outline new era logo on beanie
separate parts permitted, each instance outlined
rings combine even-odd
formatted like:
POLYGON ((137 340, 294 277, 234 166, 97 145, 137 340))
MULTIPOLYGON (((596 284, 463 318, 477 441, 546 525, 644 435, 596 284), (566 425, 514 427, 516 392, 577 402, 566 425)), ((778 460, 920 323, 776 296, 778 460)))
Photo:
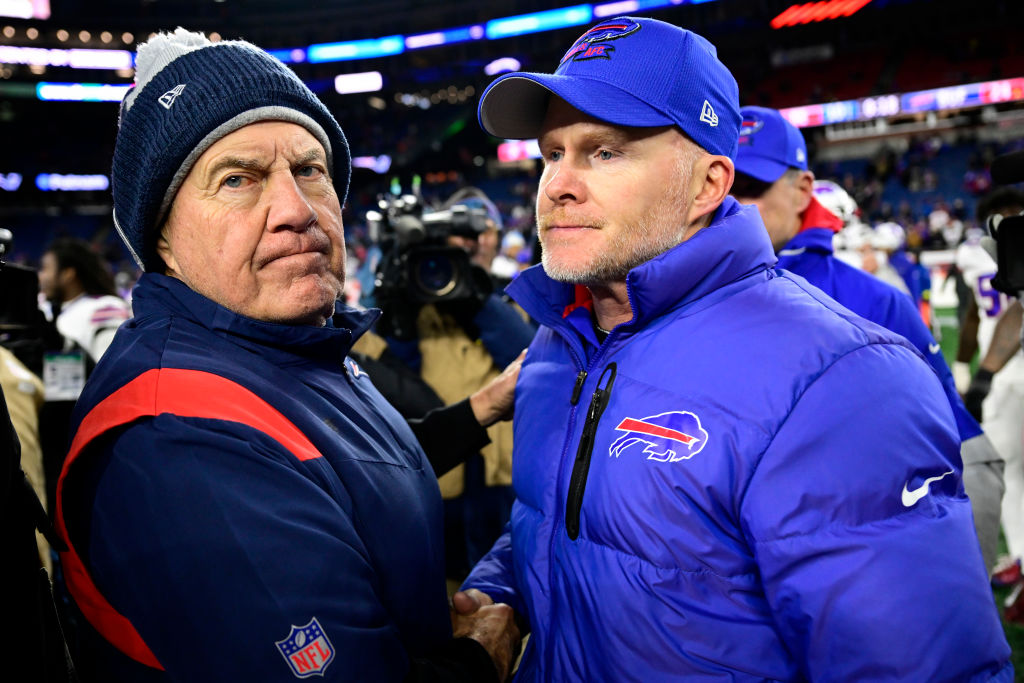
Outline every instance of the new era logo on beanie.
POLYGON ((728 69, 718 60, 716 48, 701 36, 665 22, 647 18, 619 17, 599 23, 580 36, 565 54, 554 74, 519 72, 502 75, 487 88, 481 98, 478 114, 481 126, 494 136, 525 140, 538 136, 552 93, 592 117, 615 125, 646 127, 676 125, 708 152, 734 157, 740 121, 737 84, 728 69))
POLYGON ((167 109, 170 109, 177 97, 182 93, 186 86, 183 83, 164 93, 159 99, 160 104, 167 109))
POLYGON ((330 173, 340 202, 344 204, 351 170, 348 144, 342 130, 328 110, 289 68, 256 46, 243 41, 210 42, 204 35, 179 29, 170 34, 160 34, 138 48, 136 82, 122 103, 112 171, 115 227, 143 270, 162 270, 162 263, 154 250, 160 227, 181 184, 198 158, 217 140, 250 123, 272 120, 287 121, 305 127, 325 148, 330 173))
POLYGON ((776 110, 764 107, 748 106, 741 109, 742 119, 736 160, 736 171, 765 182, 773 183, 790 168, 807 170, 807 155, 806 144, 800 131, 776 110))

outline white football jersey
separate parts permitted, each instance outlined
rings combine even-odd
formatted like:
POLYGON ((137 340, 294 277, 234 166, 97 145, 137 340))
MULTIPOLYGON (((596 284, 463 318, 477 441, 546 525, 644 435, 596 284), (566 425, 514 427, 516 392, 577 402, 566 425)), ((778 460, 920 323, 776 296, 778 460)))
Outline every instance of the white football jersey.
POLYGON ((971 289, 978 307, 980 319, 978 333, 980 357, 984 357, 990 345, 997 321, 1012 300, 1005 294, 994 289, 990 283, 997 270, 997 264, 983 247, 975 240, 967 240, 956 249, 955 262, 962 274, 966 283, 971 289))

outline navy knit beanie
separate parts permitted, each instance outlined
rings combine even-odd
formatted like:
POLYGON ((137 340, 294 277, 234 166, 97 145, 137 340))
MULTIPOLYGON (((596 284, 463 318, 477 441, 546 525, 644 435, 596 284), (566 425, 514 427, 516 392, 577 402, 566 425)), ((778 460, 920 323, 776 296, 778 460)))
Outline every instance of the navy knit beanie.
POLYGON ((209 42, 204 35, 179 28, 172 34, 159 34, 138 48, 135 85, 122 102, 112 170, 112 186, 115 226, 142 270, 162 271, 163 264, 155 249, 159 232, 177 192, 195 162, 214 142, 252 122, 275 120, 297 123, 307 129, 325 148, 330 173, 341 204, 345 202, 351 172, 350 153, 344 133, 329 111, 290 69, 264 51, 245 41, 209 42))

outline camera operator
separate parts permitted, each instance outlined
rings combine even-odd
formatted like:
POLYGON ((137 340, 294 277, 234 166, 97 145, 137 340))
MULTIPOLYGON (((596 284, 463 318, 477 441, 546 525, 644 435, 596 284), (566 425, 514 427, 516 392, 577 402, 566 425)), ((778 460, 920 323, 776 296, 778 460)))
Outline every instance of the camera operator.
MULTIPOLYGON (((371 231, 378 231, 383 252, 373 293, 375 304, 384 311, 374 334, 364 335, 354 349, 373 360, 401 359, 447 406, 460 401, 493 379, 525 349, 536 331, 520 311, 494 291, 494 283, 485 268, 498 242, 499 216, 486 195, 474 188, 465 188, 448 200, 442 210, 424 213, 421 200, 411 195, 382 202, 382 212, 370 214, 371 231)), ((464 464, 439 479, 445 508, 447 566, 449 578, 460 580, 500 534, 509 515, 513 496, 511 485, 512 425, 501 421, 487 429, 490 442, 464 464)), ((387 399, 409 418, 420 417, 408 394, 377 385, 387 399)))

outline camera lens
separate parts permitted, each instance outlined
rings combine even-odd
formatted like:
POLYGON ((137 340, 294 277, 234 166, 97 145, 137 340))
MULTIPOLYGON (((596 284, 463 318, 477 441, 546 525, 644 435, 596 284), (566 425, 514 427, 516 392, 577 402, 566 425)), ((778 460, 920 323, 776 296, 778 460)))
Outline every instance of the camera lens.
POLYGON ((417 260, 412 270, 417 287, 435 296, 443 296, 451 292, 456 284, 455 270, 451 261, 446 255, 438 254, 426 254, 417 260))

